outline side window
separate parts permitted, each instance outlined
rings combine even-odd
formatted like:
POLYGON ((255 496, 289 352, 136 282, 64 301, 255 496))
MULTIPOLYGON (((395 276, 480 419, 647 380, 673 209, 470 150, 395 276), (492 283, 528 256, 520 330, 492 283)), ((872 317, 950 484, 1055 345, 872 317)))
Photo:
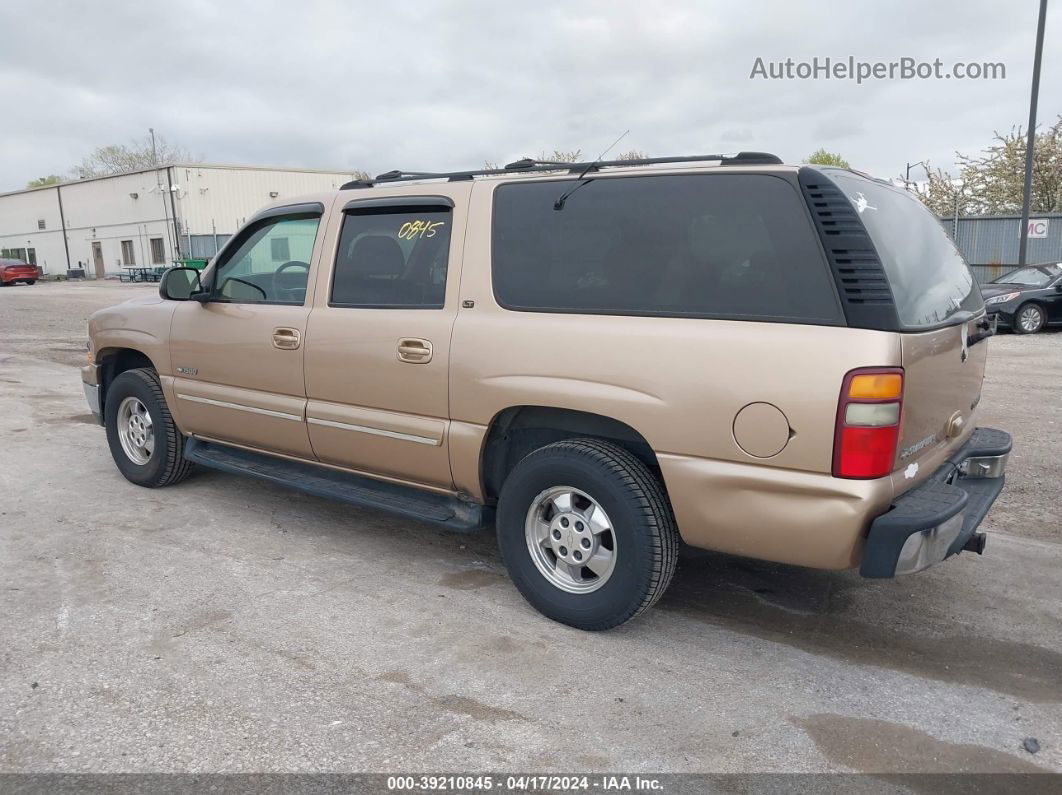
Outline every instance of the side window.
POLYGON ((842 322, 834 285, 798 192, 787 181, 771 175, 712 174, 593 178, 568 197, 561 211, 554 209, 556 198, 576 185, 577 181, 523 182, 499 186, 495 191, 492 233, 492 273, 495 296, 504 308, 522 311, 739 318, 834 324, 842 322))
POLYGON ((253 224, 241 233, 235 249, 218 265, 215 277, 215 300, 238 303, 271 303, 300 305, 304 303, 312 251, 320 220, 318 214, 302 214, 265 219, 253 224))
POLYGON ((330 295, 330 306, 372 308, 409 308, 438 309, 443 308, 451 233, 452 211, 448 206, 432 206, 372 208, 347 210, 343 222, 330 295))

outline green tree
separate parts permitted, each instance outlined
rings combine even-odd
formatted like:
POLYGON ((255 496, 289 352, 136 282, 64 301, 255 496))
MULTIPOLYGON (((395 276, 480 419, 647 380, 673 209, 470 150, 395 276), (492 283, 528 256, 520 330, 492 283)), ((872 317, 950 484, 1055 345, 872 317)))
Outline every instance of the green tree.
MULTIPOLYGON (((562 150, 556 149, 551 152, 541 152, 536 156, 524 156, 536 160, 568 163, 579 162, 582 158, 582 149, 572 150, 562 150)), ((645 159, 649 157, 646 152, 632 149, 615 155, 606 155, 605 160, 630 160, 645 159)), ((499 168, 498 164, 492 161, 485 161, 484 168, 493 170, 499 168)))
POLYGON ((581 149, 571 150, 559 150, 555 149, 551 154, 541 153, 537 159, 542 160, 562 162, 568 163, 580 161, 582 154, 581 149))
MULTIPOLYGON (((993 143, 974 157, 956 152, 957 178, 940 169, 927 168, 927 179, 925 183, 909 185, 932 211, 941 216, 951 216, 958 207, 959 214, 974 215, 1011 214, 1020 213, 1023 199, 1026 136, 1021 127, 1016 127, 1006 134, 995 133, 993 143)), ((1062 115, 1054 124, 1035 136, 1033 175, 1030 209, 1032 213, 1062 212, 1062 115)))
POLYGON ((824 148, 820 148, 804 160, 804 163, 817 165, 834 166, 846 169, 851 167, 848 161, 839 154, 830 152, 824 148))
POLYGON ((42 187, 59 183, 64 179, 60 176, 52 174, 52 175, 45 176, 29 181, 26 186, 28 188, 42 187))
MULTIPOLYGON (((581 155, 581 150, 559 150, 555 149, 550 153, 543 151, 537 155, 525 155, 524 158, 541 161, 574 162, 578 162, 581 155)), ((483 165, 484 169, 489 170, 497 170, 502 166, 493 161, 485 161, 483 165)))
POLYGON ((201 162, 200 158, 193 157, 187 148, 172 144, 161 135, 157 135, 153 147, 150 135, 134 140, 127 144, 113 144, 97 148, 82 160, 73 170, 76 177, 81 179, 131 171, 149 169, 172 163, 188 163, 201 162))

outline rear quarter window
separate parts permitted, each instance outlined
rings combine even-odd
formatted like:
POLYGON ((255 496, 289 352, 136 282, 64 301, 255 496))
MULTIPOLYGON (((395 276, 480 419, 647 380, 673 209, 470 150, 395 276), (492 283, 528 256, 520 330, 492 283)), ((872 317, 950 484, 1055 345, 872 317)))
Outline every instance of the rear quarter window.
POLYGON ((760 174, 713 174, 593 178, 569 196, 559 211, 553 205, 562 194, 578 184, 578 180, 514 183, 500 186, 495 190, 492 232, 492 272, 495 297, 504 308, 526 311, 732 318, 839 325, 844 322, 831 276, 797 190, 783 178, 760 174))
POLYGON ((889 282, 900 323, 907 328, 920 329, 946 325, 960 313, 980 311, 983 307, 980 291, 967 264, 936 216, 916 197, 906 190, 871 180, 850 172, 831 169, 823 170, 847 196, 871 238, 889 282))

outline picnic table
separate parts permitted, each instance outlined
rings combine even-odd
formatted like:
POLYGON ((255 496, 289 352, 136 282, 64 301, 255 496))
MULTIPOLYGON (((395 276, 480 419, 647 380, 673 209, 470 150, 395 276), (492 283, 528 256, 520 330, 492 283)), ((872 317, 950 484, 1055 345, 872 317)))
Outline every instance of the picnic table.
POLYGON ((123 266, 123 270, 119 274, 119 280, 122 282, 158 282, 166 269, 165 267, 147 267, 123 266))

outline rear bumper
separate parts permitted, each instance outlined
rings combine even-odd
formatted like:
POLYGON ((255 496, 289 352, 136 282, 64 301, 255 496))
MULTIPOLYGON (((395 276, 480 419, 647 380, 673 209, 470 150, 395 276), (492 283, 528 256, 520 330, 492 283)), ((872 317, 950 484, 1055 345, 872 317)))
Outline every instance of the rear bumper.
POLYGON ((883 578, 920 571, 965 549, 982 550, 984 537, 976 530, 1004 487, 1006 463, 1012 446, 1010 434, 998 430, 978 427, 967 443, 937 469, 928 481, 895 499, 889 509, 871 524, 864 551, 860 572, 864 577, 883 578))
POLYGON ((0 275, 0 280, 6 283, 25 282, 38 280, 39 276, 38 272, 31 272, 27 271, 19 272, 15 272, 7 271, 0 275))

